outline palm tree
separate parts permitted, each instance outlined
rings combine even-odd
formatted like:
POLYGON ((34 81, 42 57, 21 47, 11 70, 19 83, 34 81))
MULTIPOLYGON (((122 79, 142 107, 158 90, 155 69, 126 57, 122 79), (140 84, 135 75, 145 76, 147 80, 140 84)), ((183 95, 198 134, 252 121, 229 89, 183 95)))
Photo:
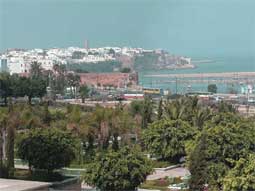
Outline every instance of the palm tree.
POLYGON ((183 97, 173 101, 169 100, 168 99, 164 105, 164 109, 166 117, 173 120, 181 119, 187 121, 191 121, 193 117, 194 113, 194 111, 199 110, 200 108, 198 104, 198 98, 196 97, 183 97))
POLYGON ((97 106, 91 117, 92 125, 93 126, 97 129, 98 137, 98 142, 101 148, 106 150, 109 144, 110 134, 109 119, 111 118, 112 114, 112 109, 108 108, 104 108, 99 106, 97 106))
POLYGON ((114 109, 111 116, 110 127, 111 137, 113 138, 113 142, 112 146, 114 150, 118 150, 119 148, 119 142, 118 138, 120 137, 122 140, 124 142, 128 142, 129 140, 127 133, 132 131, 133 123, 131 117, 128 112, 124 110, 119 107, 118 107, 114 109), (121 137, 119 136, 123 136, 121 137))
POLYGON ((172 120, 183 119, 185 114, 186 103, 183 99, 179 99, 174 101, 167 100, 165 104, 164 105, 164 109, 166 117, 172 120))
POLYGON ((4 175, 2 174, 3 170, 2 172, 3 166, 4 148, 5 147, 3 139, 4 139, 6 126, 7 124, 7 119, 8 119, 6 114, 5 112, 1 110, 0 115, 0 177, 1 177, 4 175))
POLYGON ((80 81, 80 76, 72 73, 68 73, 66 77, 67 83, 68 85, 71 89, 72 96, 73 94, 75 98, 76 96, 76 90, 79 85, 80 81))
POLYGON ((206 108, 204 109, 202 109, 194 110, 194 115, 192 119, 193 125, 194 126, 201 130, 203 127, 203 126, 207 120, 208 122, 209 118, 210 120, 212 116, 212 113, 210 109, 206 108))
POLYGON ((42 73, 42 69, 41 64, 35 61, 36 62, 32 62, 30 70, 30 76, 33 78, 41 78, 43 74, 42 73))
POLYGON ((34 115, 35 111, 33 109, 30 105, 26 106, 20 113, 20 123, 19 128, 24 129, 36 128, 44 126, 42 124, 41 118, 36 115, 34 115))
POLYGON ((87 85, 82 85, 79 90, 80 95, 82 100, 82 103, 85 103, 85 98, 87 98, 89 94, 90 90, 87 85))
POLYGON ((15 131, 18 127, 20 125, 20 121, 18 113, 11 111, 9 114, 7 124, 7 136, 6 151, 7 161, 8 177, 13 177, 14 175, 14 145, 15 135, 15 131))

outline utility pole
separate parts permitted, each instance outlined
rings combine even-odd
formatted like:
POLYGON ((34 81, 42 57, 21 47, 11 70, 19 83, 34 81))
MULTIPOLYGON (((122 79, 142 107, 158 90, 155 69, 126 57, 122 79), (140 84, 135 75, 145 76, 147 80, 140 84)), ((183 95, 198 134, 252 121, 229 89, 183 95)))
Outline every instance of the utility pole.
POLYGON ((175 93, 177 94, 178 89, 177 78, 176 76, 175 79, 175 83, 176 81, 175 88, 175 93))

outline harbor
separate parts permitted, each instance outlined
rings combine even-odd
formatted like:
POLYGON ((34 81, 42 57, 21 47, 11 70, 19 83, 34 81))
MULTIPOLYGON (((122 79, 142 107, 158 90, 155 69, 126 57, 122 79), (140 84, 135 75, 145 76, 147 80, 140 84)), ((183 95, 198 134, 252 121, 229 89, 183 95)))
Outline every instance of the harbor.
POLYGON ((212 73, 204 72, 199 73, 167 73, 169 74, 163 73, 154 74, 152 73, 148 74, 144 74, 142 80, 140 80, 140 85, 147 86, 147 87, 169 89, 176 92, 176 88, 180 92, 186 93, 190 91, 207 91, 208 84, 216 84, 218 88, 218 92, 225 93, 229 93, 230 89, 240 93, 242 88, 248 85, 253 85, 255 82, 255 72, 216 72, 212 73))
POLYGON ((170 78, 255 78, 255 72, 225 72, 221 73, 201 73, 183 74, 155 74, 145 75, 145 77, 153 77, 170 78))

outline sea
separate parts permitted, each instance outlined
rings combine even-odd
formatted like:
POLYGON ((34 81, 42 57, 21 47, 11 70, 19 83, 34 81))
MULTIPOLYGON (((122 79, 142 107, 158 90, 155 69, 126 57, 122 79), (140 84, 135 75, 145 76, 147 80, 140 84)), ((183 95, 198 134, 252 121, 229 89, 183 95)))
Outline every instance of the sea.
MULTIPOLYGON (((162 0, 158 1, 152 0, 0 0, 0 53, 9 48, 44 48, 78 46, 83 48, 88 41, 89 47, 116 46, 139 47, 147 49, 163 49, 172 54, 190 57, 193 61, 206 60, 212 61, 203 63, 195 62, 196 69, 143 71, 139 73, 139 83, 144 86, 168 89, 172 92, 176 91, 176 84, 166 83, 158 83, 159 79, 145 77, 149 74, 182 73, 240 72, 255 71, 255 15, 254 10, 255 0, 162 0)), ((206 91, 208 83, 199 84, 177 83, 177 92, 184 92, 188 90, 201 91, 206 91)), ((240 84, 219 85, 218 90, 226 93, 230 88, 240 90, 240 84)))
MULTIPOLYGON (((195 66, 195 68, 189 69, 165 70, 161 70, 155 71, 155 70, 139 72, 139 84, 144 87, 149 88, 159 88, 170 91, 170 93, 177 93, 184 94, 190 92, 208 92, 208 84, 214 83, 203 76, 204 73, 217 73, 232 72, 236 74, 232 77, 236 77, 238 72, 255 72, 255 57, 250 57, 221 57, 217 58, 217 57, 210 58, 211 60, 202 59, 197 58, 193 59, 193 63, 195 66), (203 83, 193 83, 188 80, 190 79, 177 79, 161 77, 152 77, 148 75, 172 74, 189 74, 191 73, 201 74, 201 79, 203 79, 203 83)), ((241 93, 241 91, 246 85, 252 85, 255 89, 255 84, 248 84, 245 80, 241 80, 233 83, 229 82, 224 84, 222 83, 215 83, 217 85, 218 93, 227 93, 234 92, 241 93)))

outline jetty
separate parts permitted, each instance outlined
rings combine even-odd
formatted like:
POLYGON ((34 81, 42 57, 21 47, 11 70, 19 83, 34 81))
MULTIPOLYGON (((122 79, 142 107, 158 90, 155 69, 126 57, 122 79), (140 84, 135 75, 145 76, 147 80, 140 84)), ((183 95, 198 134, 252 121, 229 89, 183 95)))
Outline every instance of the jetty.
POLYGON ((166 78, 255 78, 255 72, 226 72, 222 73, 198 73, 180 74, 154 74, 144 75, 144 77, 149 77, 166 78))
POLYGON ((223 73, 199 73, 179 74, 156 74, 146 75, 143 77, 148 77, 152 78, 152 83, 178 83, 188 83, 193 84, 200 83, 204 83, 231 84, 254 84, 255 82, 255 72, 227 72, 223 73))

